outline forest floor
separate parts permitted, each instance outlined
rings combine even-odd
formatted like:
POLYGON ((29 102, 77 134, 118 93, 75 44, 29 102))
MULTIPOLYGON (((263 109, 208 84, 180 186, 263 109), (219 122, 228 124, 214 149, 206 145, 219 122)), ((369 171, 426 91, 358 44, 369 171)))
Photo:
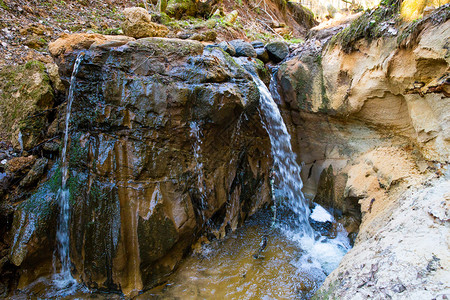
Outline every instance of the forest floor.
MULTIPOLYGON (((24 63, 31 60, 38 60, 46 63, 53 61, 48 52, 48 43, 55 40, 63 33, 72 33, 85 32, 107 34, 121 34, 121 24, 124 18, 122 12, 125 7, 144 6, 143 0, 109 0, 101 1, 79 0, 0 0, 0 69, 7 65, 24 63)), ((262 0, 258 2, 250 0, 223 0, 222 8, 226 16, 233 10, 238 10, 238 17, 236 22, 232 24, 217 22, 213 27, 217 34, 217 42, 239 38, 247 40, 259 40, 266 41, 274 39, 284 39, 289 42, 295 43, 304 40, 307 33, 307 27, 297 23, 289 12, 283 11, 278 0, 262 0)), ((211 24, 203 19, 190 17, 180 20, 171 19, 167 25, 170 31, 169 37, 176 37, 176 33, 187 30, 193 32, 211 29, 211 24)), ((151 13, 157 10, 148 0, 147 7, 151 13)))

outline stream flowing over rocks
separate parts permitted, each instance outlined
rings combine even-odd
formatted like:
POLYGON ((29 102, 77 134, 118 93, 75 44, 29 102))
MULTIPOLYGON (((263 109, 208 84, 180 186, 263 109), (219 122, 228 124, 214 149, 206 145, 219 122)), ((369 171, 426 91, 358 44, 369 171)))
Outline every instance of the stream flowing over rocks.
POLYGON ((272 297, 330 299, 445 299, 450 296, 449 212, 450 190, 450 57, 449 52, 450 20, 434 18, 433 14, 401 39, 392 33, 371 41, 359 40, 350 52, 332 37, 345 26, 311 31, 308 40, 294 49, 281 42, 266 45, 238 40, 207 46, 198 41, 156 37, 136 39, 130 37, 93 34, 64 35, 48 46, 56 64, 30 63, 0 74, 2 95, 1 102, 1 128, 13 145, 0 143, 1 228, 0 237, 1 296, 50 298, 83 297, 92 292, 105 292, 108 297, 145 299, 155 297, 215 298, 272 297), (277 63, 271 75, 260 58, 277 63), (24 82, 18 90, 11 82, 24 82), (24 118, 10 118, 15 112, 24 118))

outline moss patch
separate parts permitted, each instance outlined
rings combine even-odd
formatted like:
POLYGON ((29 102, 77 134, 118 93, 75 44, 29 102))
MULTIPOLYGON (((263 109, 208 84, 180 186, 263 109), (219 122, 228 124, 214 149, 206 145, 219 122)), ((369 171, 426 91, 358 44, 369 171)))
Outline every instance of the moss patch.
POLYGON ((331 40, 331 45, 340 44, 344 52, 349 53, 357 49, 355 46, 357 41, 364 39, 370 42, 375 39, 383 36, 384 32, 383 28, 384 22, 395 20, 395 21, 399 21, 400 0, 383 0, 380 4, 380 6, 372 10, 366 11, 362 16, 355 20, 346 28, 331 40))
POLYGON ((0 131, 10 139, 17 129, 21 131, 23 136, 25 149, 32 147, 41 137, 45 125, 46 127, 47 116, 45 111, 53 106, 53 90, 51 86, 49 77, 46 73, 45 65, 41 62, 35 61, 31 61, 23 65, 6 67, 0 71, 0 131))

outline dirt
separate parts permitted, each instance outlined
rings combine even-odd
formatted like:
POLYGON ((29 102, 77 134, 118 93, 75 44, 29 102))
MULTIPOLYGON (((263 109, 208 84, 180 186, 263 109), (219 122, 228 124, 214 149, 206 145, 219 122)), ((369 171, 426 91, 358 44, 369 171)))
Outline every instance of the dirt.
MULTIPOLYGON (((48 51, 48 44, 64 34, 75 33, 121 34, 121 24, 124 17, 122 12, 125 7, 143 6, 144 1, 138 0, 121 1, 117 0, 96 1, 86 0, 0 0, 0 68, 13 64, 21 64, 31 60, 38 60, 47 63, 53 61, 48 51)), ((306 36, 307 32, 305 27, 298 24, 282 5, 282 0, 263 0, 258 2, 249 0, 224 0, 222 7, 225 16, 234 10, 238 10, 238 20, 232 24, 223 24, 220 19, 213 28, 217 33, 217 42, 241 38, 247 40, 261 40, 284 39, 298 42, 306 36)), ((170 30, 170 37, 176 37, 177 32, 184 31, 194 33, 211 29, 206 20, 191 18, 185 18, 185 20, 172 20, 168 26, 170 30)), ((150 3, 146 3, 150 12, 155 11, 154 6, 150 3)))

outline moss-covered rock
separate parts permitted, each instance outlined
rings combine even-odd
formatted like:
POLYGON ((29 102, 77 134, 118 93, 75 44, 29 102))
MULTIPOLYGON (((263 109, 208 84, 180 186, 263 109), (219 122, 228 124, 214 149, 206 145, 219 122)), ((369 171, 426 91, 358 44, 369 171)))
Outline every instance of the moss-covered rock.
POLYGON ((46 72, 45 64, 37 61, 31 61, 23 65, 9 67, 0 71, 0 131, 12 141, 15 147, 21 147, 18 138, 20 131, 21 133, 24 150, 30 149, 43 139, 43 134, 47 125, 48 109, 52 108, 54 100, 54 94, 49 77, 46 72))

